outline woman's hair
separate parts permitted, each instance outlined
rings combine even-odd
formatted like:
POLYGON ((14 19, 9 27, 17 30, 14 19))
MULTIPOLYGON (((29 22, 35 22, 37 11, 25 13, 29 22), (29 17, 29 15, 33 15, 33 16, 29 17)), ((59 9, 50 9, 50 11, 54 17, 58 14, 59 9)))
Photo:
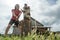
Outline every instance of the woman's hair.
POLYGON ((19 4, 16 4, 15 7, 15 9, 19 9, 19 4))

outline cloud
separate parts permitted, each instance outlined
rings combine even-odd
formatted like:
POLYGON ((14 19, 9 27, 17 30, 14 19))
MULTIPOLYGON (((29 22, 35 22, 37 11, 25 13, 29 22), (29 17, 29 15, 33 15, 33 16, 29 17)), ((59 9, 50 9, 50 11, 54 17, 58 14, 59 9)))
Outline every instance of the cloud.
MULTIPOLYGON (((0 33, 4 33, 4 32, 11 17, 11 9, 13 9, 15 4, 17 4, 17 3, 20 4, 20 6, 22 8, 24 4, 24 3, 27 3, 30 7, 31 8, 31 15, 32 17, 40 22, 45 25, 44 26, 51 26, 53 28, 51 29, 52 31, 59 31, 59 29, 60 27, 59 26, 60 26, 60 0, 33 0, 31 1, 31 0, 18 0, 18 1, 17 0, 0 0, 0 12, 1 14, 0 14, 0 27, 2 31, 0 33), (56 28, 58 28, 56 29, 56 28), (4 30, 3 30, 4 29, 4 30), (58 29, 58 30, 57 30, 58 29)), ((19 20, 22 20, 23 19, 23 14, 21 16, 19 20)), ((11 33, 13 31, 11 30, 12 28, 11 28, 9 33, 11 33)))
POLYGON ((60 22, 60 5, 59 5, 60 4, 59 2, 60 2, 59 0, 39 0, 40 3, 39 8, 40 10, 39 10, 40 12, 38 13, 38 17, 41 17, 39 18, 40 22, 42 22, 45 26, 52 26, 52 28, 54 28, 54 32, 55 30, 60 31, 56 29, 56 27, 59 28, 59 25, 60 25, 59 21, 60 22), (54 27, 53 25, 57 25, 54 27), (51 3, 54 2, 54 3, 51 3), (51 2, 50 2, 51 1, 51 2), (53 4, 53 5, 52 5, 53 4), (58 27, 57 26, 58 26, 58 27))

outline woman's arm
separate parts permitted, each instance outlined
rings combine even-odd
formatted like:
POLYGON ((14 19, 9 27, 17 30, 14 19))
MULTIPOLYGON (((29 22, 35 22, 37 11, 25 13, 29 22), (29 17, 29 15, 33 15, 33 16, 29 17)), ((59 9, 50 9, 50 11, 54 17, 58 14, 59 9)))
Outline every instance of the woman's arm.
POLYGON ((18 19, 19 17, 22 13, 22 10, 21 10, 18 16, 18 19))
POLYGON ((17 18, 19 17, 15 15, 14 11, 12 11, 12 16, 15 16, 17 18))

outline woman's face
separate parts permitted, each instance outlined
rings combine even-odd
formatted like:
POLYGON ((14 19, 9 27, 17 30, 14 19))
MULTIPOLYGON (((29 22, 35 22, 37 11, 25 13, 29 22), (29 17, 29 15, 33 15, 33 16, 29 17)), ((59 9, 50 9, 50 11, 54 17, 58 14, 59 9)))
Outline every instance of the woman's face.
POLYGON ((19 4, 16 4, 15 7, 15 9, 19 9, 19 4))

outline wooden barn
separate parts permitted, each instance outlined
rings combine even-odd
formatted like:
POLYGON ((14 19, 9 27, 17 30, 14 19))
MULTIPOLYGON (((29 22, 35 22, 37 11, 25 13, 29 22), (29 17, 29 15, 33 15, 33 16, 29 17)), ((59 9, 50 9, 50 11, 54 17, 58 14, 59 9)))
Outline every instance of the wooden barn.
MULTIPOLYGON (((31 30, 35 29, 36 28, 37 29, 37 33, 43 33, 47 31, 50 31, 50 27, 44 27, 44 25, 33 18, 31 16, 31 30)), ((17 35, 21 33, 20 30, 20 28, 18 27, 13 27, 13 34, 16 34, 17 35)), ((25 20, 22 20, 19 22, 23 22, 25 20)), ((20 26, 20 25, 19 24, 19 26, 20 26)), ((26 28, 26 30, 27 30, 27 29, 26 28)))

